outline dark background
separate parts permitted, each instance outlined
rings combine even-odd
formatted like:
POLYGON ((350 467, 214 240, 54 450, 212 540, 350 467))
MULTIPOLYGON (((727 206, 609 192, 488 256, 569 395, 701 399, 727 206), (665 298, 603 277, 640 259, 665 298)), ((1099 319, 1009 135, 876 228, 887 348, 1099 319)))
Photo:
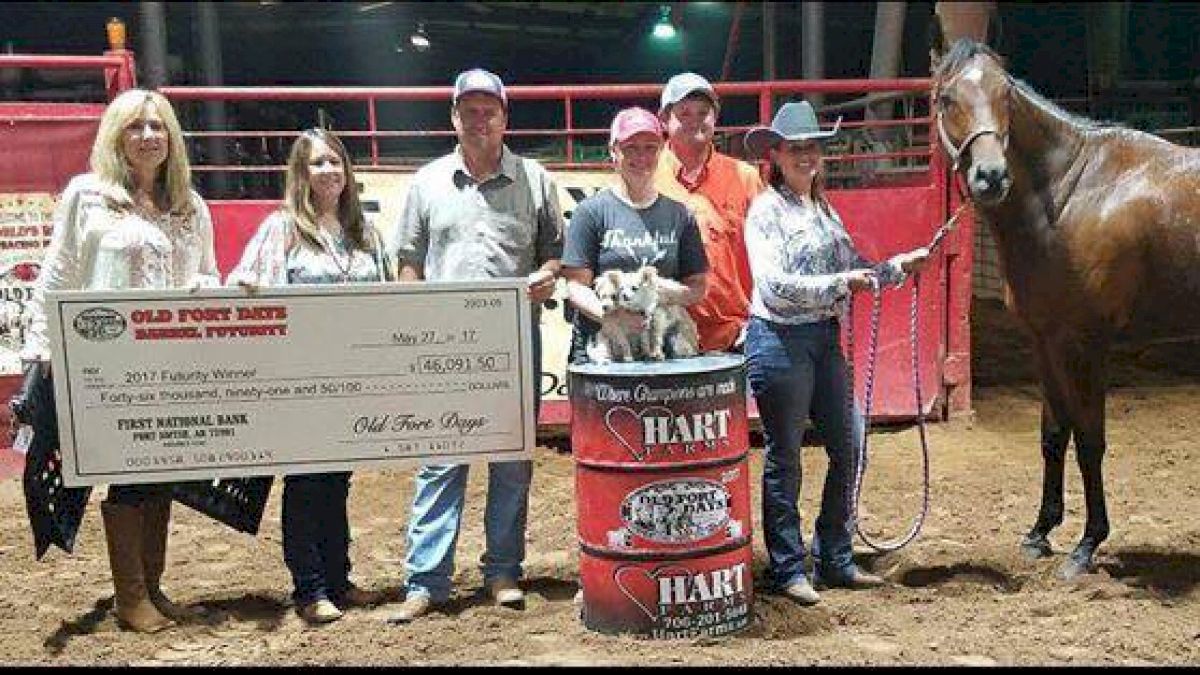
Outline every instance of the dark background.
MULTIPOLYGON (((510 84, 659 83, 675 73, 691 69, 719 82, 735 4, 718 2, 670 3, 682 39, 665 44, 649 35, 662 3, 432 2, 354 3, 324 2, 215 2, 219 24, 223 81, 230 85, 450 85, 456 72, 475 65, 489 68, 510 84), (408 36, 422 24, 433 46, 421 54, 407 46, 408 36)), ((1194 125, 1197 112, 1196 86, 1174 103, 1138 98, 1131 104, 1097 106, 1088 102, 1087 17, 1097 3, 999 3, 989 42, 1007 59, 1009 70, 1044 94, 1078 111, 1148 129, 1194 125)), ((52 3, 0 3, 0 48, 12 53, 100 55, 106 48, 105 21, 112 16, 126 21, 129 49, 142 50, 139 2, 56 2, 52 3)), ((1128 11, 1128 35, 1121 52, 1121 77, 1127 80, 1193 81, 1200 72, 1200 2, 1131 2, 1128 11)), ((866 78, 869 74, 876 5, 869 2, 825 2, 825 78, 866 78)), ((365 107, 358 103, 268 104, 253 102, 227 105, 229 128, 293 130, 313 125, 324 115, 335 129, 365 129, 365 107)), ((0 71, 0 99, 103 100, 102 82, 69 71, 0 71)), ((202 84, 196 3, 169 3, 165 4, 170 85, 202 84)), ((746 2, 728 81, 763 80, 762 4, 746 2)), ((934 2, 907 2, 901 76, 928 76, 929 27, 934 19, 934 2)), ((801 78, 801 4, 777 3, 777 79, 801 78)), ((385 129, 450 129, 446 102, 379 104, 379 126, 385 129)), ((562 103, 525 102, 513 109, 510 124, 513 129, 562 127, 562 103)), ((575 126, 605 128, 618 103, 577 103, 575 126)), ((757 108, 752 99, 729 100, 722 110, 721 124, 756 124, 757 108)), ((410 142, 406 148, 385 144, 385 154, 444 152, 446 138, 410 142)), ((186 128, 208 127, 198 104, 179 106, 186 128)), ((280 155, 283 149, 263 147, 263 154, 280 155)))
MULTIPOLYGON (((683 34, 682 44, 663 45, 652 40, 648 31, 658 15, 659 3, 399 2, 362 12, 367 3, 288 3, 216 2, 222 40, 224 75, 227 84, 315 84, 426 85, 448 84, 456 71, 475 65, 487 66, 512 83, 657 82, 684 68, 716 80, 720 74, 734 3, 698 2, 675 4, 672 15, 683 34), (434 45, 427 53, 397 53, 395 49, 419 23, 423 23, 434 45)), ((1085 15, 1092 3, 1001 3, 993 43, 1009 60, 1012 71, 1041 90, 1057 96, 1082 95, 1086 83, 1085 15)), ((106 48, 104 22, 112 15, 126 20, 131 50, 139 47, 139 7, 133 2, 13 3, 0 4, 0 45, 19 53, 99 54, 106 48)), ((1187 2, 1132 2, 1123 73, 1133 79, 1190 79, 1200 72, 1200 4, 1187 2)), ((865 77, 869 69, 875 5, 868 2, 826 2, 826 77, 865 77)), ((193 3, 166 3, 168 52, 180 58, 170 84, 198 83, 193 3)), ((747 2, 730 80, 762 80, 762 6, 747 2)), ((903 74, 917 76, 928 74, 927 37, 933 2, 907 2, 903 74)), ((799 77, 800 3, 779 3, 777 70, 780 78, 799 77)))

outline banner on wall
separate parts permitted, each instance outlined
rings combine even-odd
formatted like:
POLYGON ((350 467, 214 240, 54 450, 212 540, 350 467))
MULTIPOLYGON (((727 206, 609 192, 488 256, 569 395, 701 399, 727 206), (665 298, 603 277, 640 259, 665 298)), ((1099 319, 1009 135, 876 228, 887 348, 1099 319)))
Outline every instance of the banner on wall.
POLYGON ((0 194, 0 376, 20 374, 21 369, 19 356, 29 324, 29 302, 32 298, 34 283, 40 270, 42 257, 50 239, 55 198, 50 193, 17 193, 13 194, 0 194))

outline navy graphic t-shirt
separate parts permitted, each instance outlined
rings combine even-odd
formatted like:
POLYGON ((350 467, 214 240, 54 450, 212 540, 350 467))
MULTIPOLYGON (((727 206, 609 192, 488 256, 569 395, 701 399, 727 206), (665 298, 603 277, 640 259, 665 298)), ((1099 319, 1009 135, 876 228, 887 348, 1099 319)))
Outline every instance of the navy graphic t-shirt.
MULTIPOLYGON (((631 273, 644 265, 654 265, 661 276, 680 281, 685 278, 709 270, 699 229, 694 218, 682 203, 661 194, 648 208, 636 209, 622 200, 608 188, 578 203, 572 216, 567 232, 562 264, 566 267, 589 268, 595 277, 611 268, 631 273)), ((586 359, 586 341, 600 326, 576 311, 570 361, 578 363, 586 359)))

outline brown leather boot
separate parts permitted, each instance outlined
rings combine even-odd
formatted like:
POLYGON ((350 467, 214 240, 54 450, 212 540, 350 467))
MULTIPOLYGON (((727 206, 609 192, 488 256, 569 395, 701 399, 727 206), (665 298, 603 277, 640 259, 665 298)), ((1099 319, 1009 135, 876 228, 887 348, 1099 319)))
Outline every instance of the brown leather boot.
POLYGON ((101 507, 115 592, 115 601, 118 624, 124 628, 143 633, 156 633, 174 624, 158 610, 150 599, 145 581, 143 557, 143 511, 141 507, 102 502, 101 507))
POLYGON ((142 557, 145 582, 150 600, 159 612, 174 621, 182 623, 200 618, 201 613, 173 603, 162 591, 160 584, 165 568, 165 564, 171 506, 170 498, 148 500, 143 504, 142 557))

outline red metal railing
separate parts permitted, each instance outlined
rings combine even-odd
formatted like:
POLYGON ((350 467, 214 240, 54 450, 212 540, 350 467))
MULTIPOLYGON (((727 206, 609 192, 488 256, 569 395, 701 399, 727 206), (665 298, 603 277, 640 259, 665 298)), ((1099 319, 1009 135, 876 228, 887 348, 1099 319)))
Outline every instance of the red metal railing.
MULTIPOLYGON (((360 102, 366 108, 366 128, 338 130, 342 137, 367 141, 366 166, 404 170, 414 168, 415 164, 387 163, 381 151, 381 141, 454 137, 451 129, 384 129, 380 127, 379 104, 386 102, 449 102, 453 90, 447 86, 401 87, 177 87, 164 87, 161 91, 174 101, 279 102, 360 102)), ((561 128, 509 129, 508 136, 520 139, 543 138, 562 139, 565 157, 560 161, 548 158, 550 168, 604 168, 607 162, 577 161, 576 152, 582 139, 606 137, 608 127, 576 126, 580 104, 658 99, 660 84, 567 85, 514 85, 507 88, 509 98, 518 101, 561 101, 561 128)), ((883 80, 836 79, 722 83, 714 86, 724 101, 751 98, 756 102, 758 124, 770 123, 775 97, 796 94, 870 94, 887 93, 913 97, 927 97, 931 83, 928 78, 899 78, 883 80)), ((28 55, 22 54, 0 55, 0 68, 102 70, 108 98, 136 84, 133 53, 127 50, 109 50, 101 56, 28 55)), ((882 160, 931 164, 936 136, 927 115, 910 115, 896 119, 844 121, 843 129, 926 129, 926 142, 884 152, 839 152, 827 159, 836 163, 882 160)), ((191 130, 185 134, 191 139, 255 139, 294 138, 299 130, 263 129, 259 130, 191 130)), ((196 172, 239 174, 286 171, 281 158, 269 163, 194 164, 196 172)), ((719 134, 741 135, 755 124, 744 123, 719 126, 719 134)))
MULTIPOLYGON (((380 129, 377 105, 382 102, 449 102, 453 88, 440 86, 406 87, 206 87, 174 86, 160 90, 175 102, 236 101, 268 102, 359 102, 366 106, 367 129, 338 130, 342 138, 368 140, 367 166, 408 169, 411 165, 384 164, 379 141, 412 138, 452 138, 455 133, 449 129, 380 129)), ((662 89, 660 84, 564 85, 513 85, 507 88, 507 96, 514 101, 562 101, 562 127, 543 129, 509 129, 508 135, 515 138, 545 137, 564 140, 565 160, 545 162, 553 168, 600 168, 606 163, 576 161, 576 143, 582 137, 606 137, 608 127, 575 127, 578 103, 656 99, 662 89)), ((775 97, 792 94, 866 94, 884 92, 927 98, 932 82, 927 78, 903 78, 882 80, 837 79, 723 83, 714 86, 723 100, 751 97, 757 101, 757 124, 769 124, 775 97)), ((886 152, 841 153, 828 159, 838 162, 897 159, 902 160, 929 159, 934 146, 928 141, 920 147, 886 152)), ((844 129, 923 128, 931 140, 931 117, 924 115, 892 119, 846 121, 844 129)), ((189 138, 269 139, 295 137, 300 131, 260 130, 188 131, 189 138)), ((207 165, 199 163, 193 168, 198 171, 258 172, 286 170, 283 165, 207 165)), ((753 124, 732 124, 719 127, 720 134, 739 134, 751 128, 753 124)))
POLYGON ((0 56, 0 68, 28 68, 62 70, 101 70, 104 77, 107 96, 110 100, 119 93, 136 85, 136 75, 133 53, 127 50, 108 50, 101 56, 6 54, 0 56))

